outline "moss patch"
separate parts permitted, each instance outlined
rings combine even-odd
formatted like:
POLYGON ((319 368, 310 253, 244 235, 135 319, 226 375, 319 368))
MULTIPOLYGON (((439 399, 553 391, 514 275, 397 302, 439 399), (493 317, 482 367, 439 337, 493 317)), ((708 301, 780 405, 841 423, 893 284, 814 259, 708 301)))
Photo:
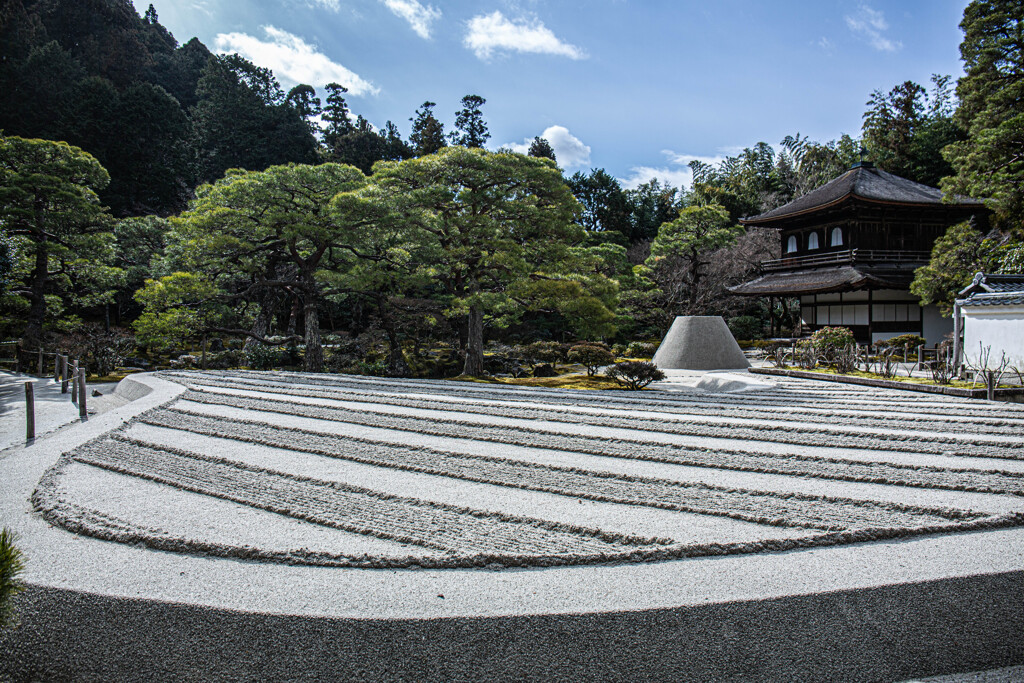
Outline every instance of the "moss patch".
MULTIPOLYGON (((856 370, 846 373, 839 373, 833 368, 816 368, 812 370, 804 370, 802 371, 828 375, 857 377, 880 380, 895 381, 912 384, 939 386, 945 386, 967 389, 974 389, 985 388, 985 384, 978 382, 970 382, 957 379, 943 385, 937 383, 927 377, 910 377, 898 375, 888 378, 876 373, 867 372, 856 370)), ((1002 383, 997 388, 1014 388, 1016 385, 1002 383)))

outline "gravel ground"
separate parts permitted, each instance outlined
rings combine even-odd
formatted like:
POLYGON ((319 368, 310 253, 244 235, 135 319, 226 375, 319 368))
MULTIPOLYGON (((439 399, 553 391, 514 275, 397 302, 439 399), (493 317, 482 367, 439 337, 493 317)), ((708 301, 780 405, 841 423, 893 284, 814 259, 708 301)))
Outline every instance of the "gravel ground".
MULTIPOLYGON (((188 376, 189 389, 170 405, 142 413, 128 426, 74 450, 45 477, 33 497, 33 505, 50 522, 81 534, 166 550, 315 565, 381 567, 532 566, 659 559, 808 547, 946 531, 1010 526, 1024 524, 1024 510, 996 513, 953 507, 926 507, 839 495, 813 495, 782 489, 741 488, 518 459, 498 449, 487 455, 409 445, 393 440, 396 432, 570 453, 772 475, 1024 497, 1024 472, 894 464, 681 447, 644 441, 644 435, 681 434, 713 438, 723 431, 758 432, 760 438, 821 445, 839 437, 865 449, 932 453, 955 442, 958 452, 981 457, 1011 453, 1023 443, 1008 435, 933 434, 929 431, 955 414, 923 419, 907 430, 874 429, 853 439, 833 425, 762 419, 759 425, 728 426, 719 416, 699 424, 666 414, 638 418, 487 400, 451 402, 439 394, 403 399, 363 391, 352 404, 354 392, 314 389, 322 380, 255 382, 249 376, 209 378, 188 376), (183 498, 200 507, 205 497, 407 547, 412 553, 370 553, 358 542, 347 552, 328 542, 281 550, 281 542, 241 544, 217 521, 215 534, 201 528, 169 532, 127 499, 101 509, 81 503, 62 482, 72 462, 124 475, 124 486, 130 489, 133 481, 151 481, 200 496, 183 498), (693 542, 684 520, 673 533, 654 537, 635 530, 508 513, 525 490, 596 503, 720 517, 763 526, 761 537, 738 542, 719 538, 693 542), (489 485, 495 504, 456 503, 434 493, 411 496, 393 486, 400 471, 431 475, 439 489, 458 489, 458 480, 489 485), (326 479, 307 475, 321 457, 375 467, 381 477, 369 487, 344 480, 343 470, 326 479), (378 429, 381 439, 275 424, 258 418, 277 414, 300 418, 313 425, 340 423, 378 429), (134 424, 180 434, 188 442, 196 435, 226 442, 227 458, 215 441, 198 441, 190 451, 169 443, 166 434, 153 443, 134 424), (231 449, 236 442, 278 450, 287 456, 257 462, 231 449), (782 537, 769 531, 773 527, 802 529, 805 534, 782 537)), ((233 518, 230 508, 218 514, 233 518)))
POLYGON ((479 619, 389 620, 323 619, 255 614, 46 589, 31 589, 18 600, 25 618, 17 631, 0 635, 0 650, 11 654, 0 662, 0 672, 15 681, 292 680, 409 681, 599 680, 610 681, 665 680, 807 682, 843 681, 848 683, 886 681, 1012 665, 1024 661, 1024 610, 995 596, 1024 594, 1024 572, 1007 575, 970 577, 903 586, 661 610, 581 615, 561 614, 479 619))
POLYGON ((0 635, 0 679, 36 680, 328 678, 390 680, 590 679, 895 680, 1021 664, 1024 574, 1024 408, 785 380, 749 394, 594 392, 284 373, 167 373, 185 392, 154 378, 164 393, 80 427, 85 438, 61 432, 35 445, 0 458, 0 508, 22 535, 31 561, 21 629, 0 635))

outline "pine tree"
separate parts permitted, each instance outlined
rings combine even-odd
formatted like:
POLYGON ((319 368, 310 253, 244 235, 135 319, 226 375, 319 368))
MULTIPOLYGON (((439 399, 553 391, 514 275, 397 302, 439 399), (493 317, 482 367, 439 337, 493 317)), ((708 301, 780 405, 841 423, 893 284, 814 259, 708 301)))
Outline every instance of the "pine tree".
POLYGON ((433 102, 427 101, 416 112, 416 119, 409 119, 413 122, 411 134, 409 138, 416 156, 420 157, 435 153, 446 146, 443 124, 433 115, 432 109, 437 105, 433 102))
POLYGON ((455 130, 448 135, 452 144, 472 148, 482 148, 487 140, 491 137, 480 109, 487 101, 478 95, 467 95, 461 99, 463 108, 456 113, 455 130))
POLYGON ((544 138, 537 136, 532 142, 528 151, 528 156, 540 158, 547 158, 553 161, 557 162, 555 153, 549 142, 544 138))
POLYGON ((1007 225, 1024 232, 1024 5, 1017 0, 975 0, 964 10, 964 18, 960 25, 965 35, 960 47, 966 75, 958 81, 956 92, 961 103, 953 119, 968 132, 967 140, 952 144, 944 150, 944 156, 952 165, 956 175, 943 181, 943 191, 988 199, 998 218, 1007 225))

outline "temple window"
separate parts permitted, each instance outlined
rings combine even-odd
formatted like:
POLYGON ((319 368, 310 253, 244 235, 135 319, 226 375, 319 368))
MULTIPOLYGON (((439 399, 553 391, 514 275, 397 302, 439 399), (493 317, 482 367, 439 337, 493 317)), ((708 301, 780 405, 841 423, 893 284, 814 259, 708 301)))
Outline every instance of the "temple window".
POLYGON ((788 253, 792 253, 797 251, 797 240, 796 236, 789 236, 787 243, 786 252, 788 253))
POLYGON ((819 249, 819 240, 818 236, 816 232, 811 232, 808 238, 808 250, 819 249))
POLYGON ((841 227, 837 227, 832 230, 831 237, 830 246, 835 247, 839 246, 843 246, 843 236, 841 227))

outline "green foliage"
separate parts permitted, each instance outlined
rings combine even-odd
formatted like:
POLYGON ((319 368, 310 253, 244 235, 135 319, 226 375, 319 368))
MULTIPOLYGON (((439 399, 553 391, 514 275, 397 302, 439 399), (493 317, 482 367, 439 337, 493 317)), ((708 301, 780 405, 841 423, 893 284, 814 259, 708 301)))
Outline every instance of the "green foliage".
POLYGON ((302 116, 287 101, 271 71, 258 67, 237 55, 213 56, 208 62, 197 85, 198 101, 192 112, 193 122, 200 147, 208 152, 201 157, 199 178, 208 182, 220 177, 230 168, 261 170, 273 165, 296 161, 312 164, 316 157, 316 142, 302 116))
POLYGON ((952 119, 952 100, 948 84, 951 77, 933 75, 934 88, 930 96, 923 87, 910 80, 896 86, 887 94, 876 89, 867 103, 869 109, 864 113, 863 141, 878 166, 890 172, 930 186, 937 186, 942 178, 951 172, 951 166, 942 158, 942 149, 947 145, 963 138, 963 133, 952 119))
POLYGON ((877 348, 891 348, 902 349, 906 346, 915 353, 918 346, 922 346, 926 344, 926 340, 921 336, 910 333, 896 336, 889 339, 876 341, 873 345, 877 348))
POLYGON ((753 340, 763 337, 764 324, 762 319, 758 317, 749 315, 732 317, 728 319, 727 324, 731 332, 736 339, 753 340))
POLYGON ((191 208, 175 221, 175 241, 180 245, 182 262, 205 274, 205 282, 236 301, 247 302, 254 293, 263 295, 263 312, 270 316, 282 296, 266 296, 275 292, 299 293, 302 301, 306 343, 305 370, 317 373, 322 367, 319 315, 325 284, 338 280, 335 271, 346 273, 346 265, 386 231, 370 229, 388 211, 377 202, 356 192, 366 185, 366 177, 356 168, 335 164, 308 166, 292 164, 255 172, 234 170, 216 184, 201 187, 191 208))
POLYGON ((24 554, 15 546, 16 536, 13 531, 5 526, 0 532, 0 628, 13 625, 16 617, 13 604, 14 597, 24 589, 19 577, 24 569, 24 554))
POLYGON ((285 356, 280 347, 272 346, 258 342, 246 346, 244 353, 246 365, 252 369, 260 371, 269 370, 279 367, 285 360, 285 356))
MULTIPOLYGON (((373 179, 382 193, 398 201, 419 235, 422 272, 444 289, 448 305, 445 314, 451 319, 466 318, 468 340, 464 375, 478 376, 483 370, 483 330, 485 322, 502 328, 516 321, 525 310, 552 309, 578 315, 579 296, 583 283, 564 271, 571 244, 583 236, 573 221, 578 207, 552 161, 507 153, 490 153, 480 149, 450 147, 430 156, 399 162, 378 163, 373 179)), ((593 300, 587 306, 600 310, 593 300)))
POLYGON ((654 382, 665 379, 666 375, 652 363, 647 361, 624 361, 613 365, 606 369, 605 375, 613 379, 628 390, 638 390, 654 382))
POLYGON ((544 138, 535 136, 528 150, 528 156, 539 158, 547 158, 552 161, 557 162, 555 153, 549 142, 544 138))
POLYGON ((95 158, 78 148, 64 143, 3 136, 0 140, 0 224, 14 240, 21 259, 15 274, 26 294, 27 312, 23 337, 33 344, 41 338, 51 308, 49 296, 56 295, 71 305, 95 305, 109 300, 119 272, 108 265, 112 259, 112 237, 109 232, 111 220, 95 193, 109 182, 109 176, 95 158))
POLYGON ((961 102, 954 119, 967 133, 967 139, 950 145, 943 153, 954 169, 955 175, 943 181, 942 188, 945 192, 984 198, 1000 219, 1018 231, 1024 229, 1024 93, 1024 42, 1021 38, 1024 22, 1024 5, 1016 0, 976 0, 967 6, 960 26, 965 34, 960 49, 966 75, 957 82, 957 96, 961 102))
POLYGON ((204 334, 222 312, 222 306, 217 297, 218 292, 214 285, 195 273, 178 272, 155 280, 146 280, 144 287, 136 293, 135 298, 144 308, 143 312, 133 324, 139 343, 158 350, 181 348, 204 334))
POLYGON ((934 243, 929 264, 916 270, 909 291, 920 297, 922 305, 937 304, 942 314, 947 316, 951 315, 955 299, 958 293, 971 282, 975 272, 994 272, 999 261, 999 241, 986 236, 966 221, 952 226, 934 243))
POLYGON ((628 344, 625 351, 626 356, 633 358, 652 358, 656 352, 658 347, 657 343, 634 341, 628 344))
POLYGON ((442 123, 434 116, 432 110, 437 104, 433 102, 426 101, 416 112, 409 140, 416 156, 426 156, 437 152, 447 145, 442 123))
POLYGON ((661 226, 651 247, 650 256, 645 263, 651 270, 652 277, 669 299, 666 308, 677 315, 700 314, 705 312, 700 301, 708 268, 713 262, 711 256, 716 250, 733 245, 745 229, 732 223, 728 211, 719 204, 690 206, 680 210, 678 218, 661 226))
POLYGON ((587 343, 574 346, 569 349, 567 357, 570 362, 578 363, 586 367, 588 376, 593 376, 601 366, 612 364, 615 360, 615 356, 609 349, 602 345, 592 344, 587 343))
POLYGON ((482 148, 487 140, 491 137, 481 111, 481 107, 486 103, 485 99, 478 95, 466 95, 461 101, 463 108, 456 113, 455 130, 448 135, 452 144, 470 148, 482 148))
POLYGON ((855 337, 850 329, 845 327, 823 327, 812 334, 810 341, 811 347, 818 356, 827 361, 831 361, 846 348, 856 345, 855 337))
POLYGON ((580 222, 591 237, 600 242, 612 242, 625 243, 631 231, 629 199, 615 178, 602 169, 595 169, 588 175, 578 172, 568 179, 568 185, 581 207, 580 222))

